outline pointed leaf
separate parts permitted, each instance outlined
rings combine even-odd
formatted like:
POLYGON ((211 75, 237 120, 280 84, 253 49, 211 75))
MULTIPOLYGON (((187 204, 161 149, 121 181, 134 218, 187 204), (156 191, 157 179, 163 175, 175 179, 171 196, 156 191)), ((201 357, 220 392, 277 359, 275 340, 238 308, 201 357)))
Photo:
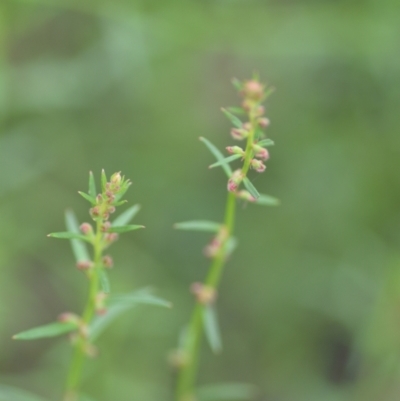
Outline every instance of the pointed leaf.
POLYGON ((154 296, 149 288, 146 288, 137 290, 129 294, 111 297, 108 304, 107 313, 102 316, 97 316, 93 321, 90 327, 90 338, 92 341, 98 337, 112 322, 122 314, 140 304, 149 304, 167 307, 172 306, 168 302, 154 296), (121 297, 121 299, 117 298, 121 297))
POLYGON ((270 206, 276 206, 280 205, 280 200, 271 196, 262 194, 261 193, 259 197, 254 203, 261 205, 270 206))
POLYGON ((205 305, 203 309, 203 320, 205 333, 211 348, 214 353, 218 353, 222 351, 222 344, 218 322, 216 311, 214 305, 205 305))
POLYGON ((257 395, 258 391, 257 387, 251 384, 243 383, 222 383, 218 384, 203 386, 196 390, 196 394, 199 401, 242 401, 253 400, 257 395))
POLYGON ((221 224, 219 223, 203 220, 205 221, 190 221, 178 223, 177 222, 174 226, 175 229, 186 230, 200 231, 213 232, 217 232, 221 229, 221 224))
POLYGON ((249 177, 245 177, 243 181, 244 185, 250 194, 257 200, 260 196, 259 192, 257 190, 248 178, 249 177))
POLYGON ((88 201, 93 205, 97 204, 96 203, 96 199, 93 197, 81 191, 78 191, 78 192, 82 197, 88 201))
POLYGON ((234 126, 238 128, 242 128, 243 124, 241 120, 233 114, 228 111, 227 109, 223 108, 221 110, 232 123, 234 126))
POLYGON ((89 187, 88 192, 91 197, 95 199, 97 195, 96 186, 94 176, 92 172, 93 171, 90 171, 89 176, 89 187))
POLYGON ((273 146, 274 144, 274 142, 270 139, 265 139, 258 141, 256 144, 263 147, 273 146))
POLYGON ((103 268, 99 269, 99 276, 101 289, 104 293, 109 294, 110 292, 110 284, 107 271, 103 268))
MULTIPOLYGON (((203 137, 198 138, 205 144, 218 161, 224 160, 224 156, 210 141, 203 137)), ((228 177, 232 176, 232 171, 229 165, 230 164, 225 163, 221 165, 228 177)))
POLYGON ((106 191, 106 187, 107 179, 106 174, 104 169, 102 169, 101 176, 101 180, 102 192, 104 193, 106 191))
POLYGON ((16 388, 6 385, 0 385, 0 401, 45 401, 44 399, 21 389, 16 388))
POLYGON ((37 327, 17 334, 13 336, 13 339, 18 340, 33 340, 37 339, 53 337, 65 334, 72 331, 77 330, 78 326, 74 323, 60 322, 55 322, 49 324, 37 327))
POLYGON ((115 226, 123 226, 131 221, 133 218, 139 211, 141 207, 139 204, 137 204, 129 208, 121 214, 113 221, 112 225, 115 226))
MULTIPOLYGON (((77 262, 82 261, 87 261, 91 260, 86 247, 84 243, 81 240, 73 239, 70 242, 77 262)), ((80 233, 79 225, 74 213, 70 210, 67 210, 65 214, 66 228, 67 226, 68 231, 76 233, 80 233)))
POLYGON ((242 90, 243 86, 242 82, 236 78, 233 78, 232 81, 232 83, 237 90, 240 91, 242 90))
POLYGON ((120 233, 122 233, 139 229, 144 228, 145 228, 145 226, 139 225, 126 225, 124 226, 113 226, 107 230, 107 232, 120 233))
POLYGON ((239 107, 228 107, 225 109, 234 114, 244 115, 246 114, 245 110, 239 107))
POLYGON ((90 242, 89 238, 81 234, 73 233, 75 232, 71 232, 67 231, 69 232, 60 232, 52 233, 48 234, 48 237, 50 237, 62 239, 75 239, 90 242))
POLYGON ((239 154, 236 154, 229 156, 209 166, 210 169, 215 167, 224 165, 225 163, 229 163, 242 157, 244 157, 243 156, 239 154))

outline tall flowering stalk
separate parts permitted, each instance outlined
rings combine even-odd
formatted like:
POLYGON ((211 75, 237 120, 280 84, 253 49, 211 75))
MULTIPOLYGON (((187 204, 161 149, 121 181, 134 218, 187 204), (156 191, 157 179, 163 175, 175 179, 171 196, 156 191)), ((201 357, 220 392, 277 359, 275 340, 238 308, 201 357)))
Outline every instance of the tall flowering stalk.
POLYGON ((110 218, 117 208, 128 201, 121 199, 132 183, 118 173, 113 174, 108 182, 104 170, 101 177, 101 192, 97 193, 93 173, 89 177, 89 193, 78 192, 91 204, 90 215, 94 223, 94 227, 89 223, 78 224, 75 215, 70 210, 66 214, 66 223, 68 231, 49 234, 50 237, 66 239, 71 240, 72 247, 76 260, 76 266, 84 275, 87 279, 89 288, 87 301, 83 311, 80 315, 70 312, 61 313, 56 322, 25 331, 14 336, 13 339, 28 340, 58 336, 69 332, 73 348, 73 353, 67 376, 64 397, 64 401, 78 401, 80 397, 80 391, 85 358, 96 356, 97 352, 94 342, 102 331, 121 313, 139 303, 145 303, 163 306, 170 306, 167 302, 155 297, 146 289, 126 294, 110 297, 110 286, 108 276, 108 270, 113 267, 113 259, 106 251, 118 238, 119 234, 142 228, 145 226, 128 224, 140 209, 139 205, 134 205, 121 214, 111 223, 110 218), (92 247, 91 257, 84 244, 88 244, 92 247))
POLYGON ((269 120, 264 116, 265 110, 263 103, 271 92, 255 77, 251 80, 240 82, 235 80, 234 84, 238 90, 242 100, 241 108, 221 109, 234 126, 231 130, 231 135, 234 140, 245 142, 245 146, 228 146, 226 149, 230 156, 226 157, 209 141, 204 138, 200 138, 218 160, 210 168, 221 166, 228 177, 227 188, 228 192, 223 223, 219 223, 208 221, 192 221, 175 224, 176 229, 193 230, 214 232, 215 236, 205 249, 205 255, 211 259, 211 264, 204 282, 192 284, 191 291, 195 297, 196 303, 188 326, 184 335, 182 343, 174 359, 178 369, 178 377, 176 391, 176 401, 197 401, 195 385, 199 361, 199 353, 203 329, 213 351, 218 353, 222 348, 222 344, 219 331, 215 309, 218 288, 226 261, 236 246, 236 241, 233 236, 237 201, 241 200, 264 205, 279 205, 279 200, 266 195, 260 195, 247 176, 251 169, 262 174, 266 168, 265 163, 269 158, 268 146, 273 145, 273 141, 267 138, 264 131, 269 125, 269 120), (241 167, 233 172, 229 163, 239 159, 243 162, 241 167))

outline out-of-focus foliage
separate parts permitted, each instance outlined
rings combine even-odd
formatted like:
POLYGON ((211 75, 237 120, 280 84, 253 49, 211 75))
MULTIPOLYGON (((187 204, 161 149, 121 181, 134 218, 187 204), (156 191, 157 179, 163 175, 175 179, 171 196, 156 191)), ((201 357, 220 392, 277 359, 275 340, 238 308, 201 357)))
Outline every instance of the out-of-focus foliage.
POLYGON ((134 181, 128 199, 142 205, 141 219, 148 229, 126 235, 116 246, 112 289, 119 293, 154 284, 159 295, 174 302, 173 310, 135 308, 128 318, 122 318, 99 340, 100 356, 88 364, 85 391, 99 401, 158 401, 171 399, 174 377, 166 359, 188 317, 193 301, 188 289, 191 282, 203 279, 207 264, 201 252, 210 234, 171 231, 174 222, 190 220, 219 221, 224 204, 226 182, 222 169, 207 170, 213 159, 196 138, 205 135, 222 149, 229 141, 229 125, 219 108, 239 101, 229 82, 232 77, 247 78, 255 70, 278 89, 269 100, 270 136, 275 141, 266 175, 255 177, 257 189, 282 199, 280 208, 263 208, 251 205, 240 211, 236 234, 240 244, 226 270, 218 306, 224 347, 222 355, 216 357, 204 346, 200 383, 245 382, 258 386, 259 401, 281 400, 286 401, 397 400, 400 353, 400 155, 400 74, 398 0, 317 1, 307 0, 108 1, 70 0, 1 0, 0 9, 0 383, 23 388, 51 400, 59 399, 71 350, 65 340, 44 340, 33 343, 12 343, 11 335, 27 328, 48 323, 65 310, 79 311, 86 297, 86 281, 76 269, 68 244, 47 239, 46 233, 64 230, 63 209, 72 207, 81 221, 89 220, 86 204, 75 191, 86 190, 88 170, 122 171, 134 181))

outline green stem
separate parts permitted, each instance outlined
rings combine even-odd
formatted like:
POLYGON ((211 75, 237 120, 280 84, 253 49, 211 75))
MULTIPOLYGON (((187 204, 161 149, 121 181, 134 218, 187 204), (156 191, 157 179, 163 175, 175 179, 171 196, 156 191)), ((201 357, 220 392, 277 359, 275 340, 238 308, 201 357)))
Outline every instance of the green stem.
MULTIPOLYGON (((197 302, 194 308, 186 336, 186 340, 183 352, 184 361, 182 366, 179 371, 176 394, 176 401, 195 401, 194 396, 194 390, 199 361, 199 354, 203 330, 203 314, 204 304, 197 302)), ((214 258, 209 270, 205 283, 207 286, 217 290, 219 284, 221 279, 226 259, 226 249, 228 240, 233 234, 235 220, 236 198, 235 193, 230 192, 227 198, 224 222, 224 226, 227 232, 225 239, 221 246, 220 250, 214 258)), ((246 145, 244 163, 242 169, 243 176, 247 175, 253 155, 253 146, 256 122, 253 111, 249 112, 249 118, 252 128, 249 133, 246 145)))
MULTIPOLYGON (((193 312, 186 336, 186 342, 184 350, 184 355, 185 361, 179 373, 176 397, 177 401, 191 401, 193 396, 195 380, 197 375, 199 354, 203 330, 203 305, 197 301, 193 312)), ((217 289, 222 273, 226 257, 226 249, 227 241, 233 232, 235 216, 236 197, 234 193, 229 193, 227 199, 224 224, 227 231, 226 239, 222 245, 220 251, 215 257, 210 267, 206 281, 206 285, 211 287, 217 289)))
MULTIPOLYGON (((102 267, 102 254, 103 250, 101 226, 103 221, 99 220, 98 219, 95 239, 93 244, 94 252, 94 267, 90 273, 89 277, 90 281, 88 299, 82 315, 82 322, 85 327, 89 327, 95 313, 96 307, 96 299, 99 289, 99 277, 98 272, 102 267)), ((66 388, 64 401, 77 401, 78 399, 81 379, 85 357, 85 348, 87 344, 87 338, 81 332, 74 345, 73 354, 67 376, 66 388)))

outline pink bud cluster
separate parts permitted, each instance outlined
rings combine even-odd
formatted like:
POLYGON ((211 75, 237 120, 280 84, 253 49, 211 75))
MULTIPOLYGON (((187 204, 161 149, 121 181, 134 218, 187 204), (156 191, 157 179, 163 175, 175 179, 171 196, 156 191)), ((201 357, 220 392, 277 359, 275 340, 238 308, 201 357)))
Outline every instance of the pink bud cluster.
MULTIPOLYGON (((269 119, 264 116, 265 112, 265 108, 261 103, 266 99, 265 86, 256 79, 244 81, 241 85, 240 94, 243 99, 242 104, 242 108, 247 115, 249 121, 242 123, 242 125, 231 129, 231 135, 234 140, 247 140, 247 144, 245 150, 238 146, 229 146, 225 149, 231 154, 237 154, 241 155, 244 162, 243 169, 234 171, 228 182, 227 187, 228 191, 238 194, 238 196, 243 198, 243 192, 240 196, 238 191, 241 183, 246 176, 249 167, 260 173, 264 172, 266 169, 264 162, 270 158, 268 150, 258 144, 260 138, 264 136, 262 130, 266 128, 270 125, 269 119)), ((237 122, 234 116, 232 122, 237 122)))

